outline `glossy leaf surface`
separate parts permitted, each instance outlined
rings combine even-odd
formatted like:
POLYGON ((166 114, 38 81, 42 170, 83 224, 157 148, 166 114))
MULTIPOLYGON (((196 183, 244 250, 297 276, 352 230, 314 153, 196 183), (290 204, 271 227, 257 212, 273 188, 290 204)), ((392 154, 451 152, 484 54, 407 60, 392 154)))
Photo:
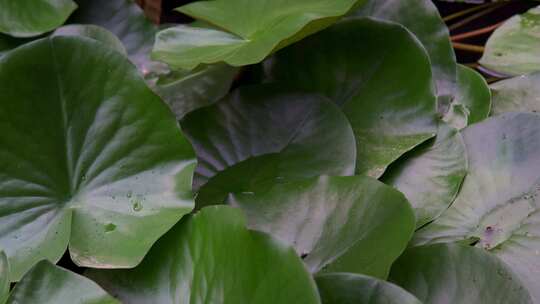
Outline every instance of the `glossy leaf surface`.
POLYGON ((324 94, 340 106, 351 124, 355 135, 357 147, 357 164, 356 173, 379 177, 390 163, 407 151, 424 141, 434 136, 436 132, 436 103, 429 59, 421 44, 403 27, 393 23, 364 18, 343 21, 276 54, 265 66, 270 80, 279 81, 306 90, 324 94))
POLYGON ((418 38, 428 53, 432 64, 432 69, 434 78, 437 84, 437 94, 452 96, 455 90, 457 80, 456 61, 455 55, 450 40, 448 29, 438 12, 437 8, 431 0, 370 0, 358 10, 353 13, 353 16, 357 16, 372 17, 384 20, 395 22, 404 26, 418 38))
POLYGON ((108 294, 94 282, 84 277, 52 264, 47 261, 41 261, 34 266, 15 287, 11 293, 6 304, 32 303, 47 304, 121 304, 108 294))
POLYGON ((57 27, 61 26, 67 19, 72 12, 78 7, 72 0, 0 0, 0 33, 4 33, 16 37, 32 37, 53 30, 57 27))
POLYGON ((251 192, 232 194, 227 202, 233 206, 241 208, 247 216, 250 228, 268 233, 293 246, 313 273, 322 270, 326 272, 348 272, 361 273, 383 278, 387 276, 391 265, 404 250, 414 230, 414 216, 409 204, 403 195, 397 191, 372 178, 359 176, 339 177, 329 177, 325 176, 301 181, 282 181, 268 185, 258 185, 251 188, 251 192))
POLYGON ((158 32, 152 56, 157 59, 179 68, 191 69, 201 64, 224 62, 234 66, 241 66, 260 62, 274 50, 285 46, 325 27, 338 17, 344 15, 356 4, 362 4, 364 0, 297 0, 293 1, 281 0, 261 0, 257 1, 243 0, 216 0, 212 1, 199 1, 182 6, 177 10, 194 18, 211 24, 216 28, 206 28, 181 25, 158 32))
POLYGON ((439 304, 455 303, 500 304, 516 303, 525 304, 533 303, 527 291, 513 272, 498 258, 477 248, 454 244, 438 244, 411 248, 394 264, 391 274, 391 280, 411 293, 424 303, 439 304))
POLYGON ((112 48, 125 55, 127 54, 125 49, 121 41, 113 34, 104 28, 94 25, 89 25, 73 24, 60 27, 53 34, 53 36, 80 36, 95 40, 100 42, 107 46, 112 48))
POLYGON ((485 66, 500 73, 512 75, 519 75, 533 72, 540 71, 540 7, 536 7, 521 15, 516 15, 508 20, 492 34, 486 44, 484 53, 479 62, 485 66))
POLYGON ((95 267, 131 267, 136 265, 155 241, 184 214, 190 212, 194 204, 190 188, 195 157, 189 142, 183 137, 172 114, 159 98, 148 89, 136 70, 121 54, 99 42, 85 38, 57 36, 36 41, 12 51, 0 60, 0 223, 0 247, 4 248, 10 260, 12 281, 18 280, 34 263, 42 259, 56 261, 61 257, 69 243, 71 257, 79 265, 95 267))
POLYGON ((466 128, 463 133, 469 159, 469 172, 458 196, 450 208, 435 221, 418 232, 415 239, 415 244, 461 241, 473 243, 497 255, 515 271, 529 290, 536 302, 540 299, 540 290, 537 276, 540 265, 540 214, 539 210, 540 176, 540 122, 540 115, 532 113, 508 113, 488 119, 481 123, 466 128))
POLYGON ((329 273, 331 274, 320 275, 316 277, 317 284, 321 298, 323 304, 421 304, 421 302, 412 295, 398 286, 391 283, 367 276, 347 273, 329 273))
POLYGON ((263 233, 247 230, 245 217, 239 209, 223 206, 214 206, 205 208, 179 223, 157 242, 141 264, 132 270, 91 270, 88 275, 126 304, 144 304, 148 303, 175 304, 221 303, 226 304, 249 303, 267 304, 282 303, 297 303, 302 304, 320 303, 315 283, 293 248, 286 246, 263 233))
MULTIPOLYGON (((213 184, 207 187, 218 188, 225 195, 236 190, 234 185, 249 181, 248 175, 236 173, 232 174, 227 172, 232 167, 251 160, 249 171, 253 174, 264 174, 263 166, 273 171, 272 176, 286 178, 306 178, 324 174, 331 175, 353 175, 356 156, 354 137, 350 126, 346 118, 334 104, 322 96, 300 93, 286 89, 281 86, 267 85, 258 85, 238 89, 217 103, 188 114, 182 122, 182 127, 191 141, 197 153, 198 161, 194 183, 196 189, 215 178, 213 184), (258 157, 265 157, 265 161, 257 161, 258 157), (229 177, 219 177, 218 173, 229 177)), ((220 203, 215 201, 207 203, 220 203)))
POLYGON ((416 226, 420 227, 438 217, 442 212, 448 208, 455 198, 462 182, 467 172, 467 157, 461 133, 441 122, 437 137, 421 145, 414 150, 406 154, 400 159, 391 165, 383 176, 382 181, 394 187, 403 193, 412 205, 416 215, 416 226))
POLYGON ((536 73, 530 74, 499 81, 490 86, 493 97, 493 104, 491 112, 491 115, 496 115, 507 112, 540 112, 540 72, 536 73))

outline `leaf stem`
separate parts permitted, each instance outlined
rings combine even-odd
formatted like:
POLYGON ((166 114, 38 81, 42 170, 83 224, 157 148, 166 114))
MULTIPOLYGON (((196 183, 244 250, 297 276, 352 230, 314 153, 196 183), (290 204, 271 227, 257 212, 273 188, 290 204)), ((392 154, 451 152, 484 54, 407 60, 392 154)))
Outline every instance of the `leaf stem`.
POLYGON ((461 43, 457 42, 453 42, 452 44, 455 49, 466 51, 482 53, 484 52, 484 47, 476 45, 461 43))
POLYGON ((494 5, 496 3, 485 3, 485 4, 474 6, 470 8, 463 10, 457 12, 446 16, 443 19, 444 22, 448 22, 449 21, 477 11, 490 6, 494 5))
POLYGON ((483 16, 488 14, 497 9, 507 4, 508 3, 496 3, 498 4, 489 7, 460 21, 455 23, 451 25, 449 25, 449 30, 451 31, 461 27, 483 16))
POLYGON ((455 35, 454 35, 450 37, 452 41, 457 41, 472 37, 473 37, 485 34, 493 31, 502 25, 505 22, 501 22, 490 26, 467 32, 455 35))

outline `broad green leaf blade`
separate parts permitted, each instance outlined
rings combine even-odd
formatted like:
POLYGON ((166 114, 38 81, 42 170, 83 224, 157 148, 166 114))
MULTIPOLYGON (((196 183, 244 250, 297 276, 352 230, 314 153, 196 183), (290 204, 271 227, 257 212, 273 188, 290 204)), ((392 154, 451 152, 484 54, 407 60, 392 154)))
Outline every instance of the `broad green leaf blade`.
POLYGON ((121 54, 99 42, 87 38, 59 36, 39 40, 13 50, 0 60, 0 193, 0 247, 4 248, 11 264, 11 281, 18 280, 37 260, 46 259, 54 262, 61 257, 69 243, 72 259, 80 265, 95 267, 132 267, 138 264, 151 245, 184 214, 191 211, 193 204, 190 184, 194 165, 194 153, 188 141, 182 135, 174 117, 160 99, 148 89, 136 70, 121 54))
POLYGON ((382 181, 394 187, 403 193, 412 205, 416 215, 416 227, 420 227, 436 218, 449 207, 458 193, 461 184, 467 172, 467 157, 461 133, 441 122, 437 137, 425 143, 408 153, 390 166, 382 177, 382 181))
POLYGON ((10 273, 8 259, 4 251, 0 251, 0 304, 4 304, 6 301, 9 294, 10 288, 10 278, 9 271, 10 273))
POLYGON ((497 72, 512 75, 519 75, 533 72, 540 71, 540 6, 532 9, 521 15, 516 15, 508 20, 491 35, 486 44, 486 48, 482 57, 479 62, 483 65, 497 72))
POLYGON ((152 57, 176 67, 190 69, 202 64, 224 62, 234 66, 239 66, 257 63, 261 61, 277 48, 285 47, 287 43, 292 43, 327 26, 338 17, 344 15, 356 4, 361 4, 364 0, 297 0, 293 1, 281 0, 261 0, 257 1, 243 0, 215 0, 213 1, 200 1, 181 6, 178 10, 197 19, 210 23, 217 28, 200 28, 188 26, 179 26, 161 31, 157 35, 152 57))
POLYGON ((496 257, 477 248, 455 244, 438 244, 411 248, 393 265, 391 275, 391 280, 410 292, 423 302, 435 304, 458 303, 493 304, 500 304, 517 303, 524 304, 533 303, 527 291, 513 272, 501 261, 496 257))
POLYGON ((9 51, 13 49, 22 44, 29 42, 32 38, 16 38, 6 35, 0 33, 0 58, 4 55, 9 51))
POLYGON ((205 208, 179 223, 157 242, 139 266, 130 270, 90 270, 88 275, 126 304, 139 304, 156 303, 165 304, 188 303, 192 304, 213 303, 231 304, 246 303, 268 304, 283 303, 296 303, 303 304, 320 303, 316 287, 311 276, 293 249, 280 243, 263 233, 247 230, 245 218, 240 210, 225 206, 214 206, 205 208))
POLYGON ((421 42, 429 55, 432 65, 433 77, 437 84, 437 95, 441 96, 446 95, 450 97, 454 95, 457 79, 456 60, 453 48, 450 41, 448 29, 446 25, 439 14, 438 10, 431 0, 369 0, 358 10, 353 12, 352 16, 363 17, 371 17, 394 22, 401 24, 414 34, 421 42))
POLYGON ((458 65, 458 85, 455 96, 448 113, 442 119, 456 128, 461 129, 468 125, 482 121, 489 116, 491 105, 491 94, 487 83, 482 75, 472 69, 462 65, 458 65))
POLYGON ((41 261, 33 267, 15 287, 9 297, 7 304, 31 303, 48 304, 71 304, 75 303, 82 304, 121 304, 108 294, 94 282, 84 277, 57 266, 47 261, 41 261))
POLYGON ((323 304, 423 304, 412 295, 398 286, 391 283, 367 276, 347 273, 329 273, 331 274, 320 275, 316 277, 316 281, 321 298, 323 304))
POLYGON ((491 111, 491 115, 496 115, 507 112, 540 112, 540 72, 495 82, 490 86, 493 97, 493 103, 491 111))
POLYGON ((276 80, 306 90, 321 93, 330 98, 340 106, 351 124, 356 138, 357 148, 357 162, 356 173, 379 177, 390 163, 407 151, 435 135, 437 127, 436 101, 432 80, 429 59, 421 44, 404 28, 394 23, 364 18, 343 21, 276 54, 265 66, 270 80, 276 80))
POLYGON ((268 233, 293 246, 312 272, 319 272, 322 268, 326 272, 348 272, 361 273, 386 279, 391 265, 404 250, 414 231, 414 215, 408 202, 401 193, 372 178, 359 176, 337 177, 329 177, 325 176, 301 181, 282 181, 268 185, 255 185, 249 193, 235 193, 230 196, 228 203, 243 210, 247 215, 250 228, 268 233))
MULTIPOLYGON (((240 88, 215 104, 195 111, 187 115, 182 122, 182 127, 194 146, 199 162, 195 173, 194 186, 198 189, 219 173, 227 174, 228 169, 250 159, 267 156, 265 163, 256 161, 257 165, 249 169, 254 173, 263 172, 262 167, 275 171, 273 177, 290 178, 305 178, 322 175, 353 175, 356 156, 355 144, 351 127, 345 117, 335 105, 322 96, 294 92, 277 85, 260 85, 240 88)), ((223 179, 212 187, 219 186, 234 192, 233 183, 240 183, 239 180, 249 180, 247 176, 236 174, 234 182, 229 179, 223 179)))
POLYGON ((539 211, 540 171, 540 115, 532 113, 507 113, 490 119, 483 122, 466 128, 463 133, 469 159, 469 172, 458 196, 450 208, 431 224, 418 231, 415 240, 416 244, 459 241, 478 241, 476 245, 490 251, 498 256, 514 270, 528 288, 536 302, 540 300, 540 287, 537 276, 540 265, 540 215, 539 211))
POLYGON ((112 48, 124 55, 127 55, 126 51, 121 41, 113 34, 104 28, 96 25, 90 25, 72 24, 70 25, 63 26, 55 30, 55 32, 51 35, 56 36, 80 36, 95 40, 100 42, 107 46, 112 48))
POLYGON ((137 66, 144 76, 152 72, 156 72, 166 71, 167 67, 164 64, 150 60, 149 56, 154 42, 154 37, 158 30, 158 27, 150 22, 145 16, 141 8, 132 0, 76 0, 79 7, 69 21, 73 23, 98 25, 108 30, 118 37, 125 47, 130 60, 137 66))
POLYGON ((191 72, 183 71, 173 71, 159 78, 153 87, 156 93, 161 96, 175 114, 178 120, 182 119, 186 114, 202 107, 207 106, 219 100, 227 94, 239 69, 223 64, 215 64, 217 65, 206 66, 191 72))
POLYGON ((72 12, 78 7, 72 0, 0 0, 0 33, 4 33, 16 37, 32 37, 53 30, 57 27, 61 26, 67 19, 72 12))

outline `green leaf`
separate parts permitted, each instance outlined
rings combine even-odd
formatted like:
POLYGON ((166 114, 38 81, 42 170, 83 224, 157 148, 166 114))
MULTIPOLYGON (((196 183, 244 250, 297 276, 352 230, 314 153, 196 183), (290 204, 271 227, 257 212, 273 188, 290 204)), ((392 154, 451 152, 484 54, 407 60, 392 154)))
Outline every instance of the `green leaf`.
POLYGON ((315 283, 300 259, 291 247, 285 246, 263 233, 247 230, 245 217, 239 209, 223 206, 214 206, 205 208, 180 222, 156 243, 140 265, 131 270, 90 270, 88 275, 126 304, 158 303, 162 304, 185 303, 221 303, 226 304, 249 303, 265 304, 284 303, 320 303, 315 283))
POLYGON ((352 130, 345 117, 335 105, 322 96, 299 93, 274 85, 259 85, 240 88, 215 104, 195 111, 187 115, 182 122, 182 127, 194 146, 199 161, 195 172, 194 185, 197 190, 210 180, 206 188, 221 193, 220 200, 204 201, 199 193, 197 200, 207 204, 221 203, 228 192, 237 192, 239 184, 252 182, 251 174, 267 175, 264 178, 305 178, 322 175, 353 175, 356 156, 355 144, 352 130))
POLYGON ((7 304, 29 303, 50 304, 71 304, 75 303, 82 304, 121 304, 109 295, 95 283, 84 277, 57 266, 47 261, 41 261, 33 267, 15 287, 9 297, 7 304))
POLYGON ((55 29, 63 24, 69 16, 78 6, 71 0, 0 0, 0 33, 4 33, 16 37, 32 37, 55 29))
POLYGON ((320 275, 316 277, 316 281, 323 304, 422 304, 419 300, 398 286, 378 279, 362 275, 346 273, 329 273, 331 274, 320 275))
POLYGON ((431 0, 369 0, 366 4, 352 14, 354 16, 372 17, 398 23, 404 26, 418 38, 425 48, 429 55, 432 65, 433 76, 437 84, 437 93, 439 96, 444 95, 453 96, 456 86, 457 79, 456 60, 453 48, 450 41, 448 29, 446 25, 440 16, 437 8, 431 0))
POLYGON ((143 75, 158 71, 167 71, 167 67, 161 63, 153 61, 149 58, 151 49, 154 42, 154 37, 158 30, 158 27, 149 21, 145 16, 141 8, 132 0, 76 0, 79 8, 70 19, 70 23, 91 24, 100 26, 108 30, 118 37, 123 44, 131 61, 137 66, 143 75))
POLYGON ((372 178, 359 176, 337 177, 324 176, 300 181, 282 181, 268 185, 259 185, 252 187, 248 193, 237 193, 230 195, 228 203, 243 210, 247 215, 250 228, 268 233, 293 246, 313 273, 322 270, 326 272, 348 272, 361 273, 386 279, 391 265, 404 250, 414 231, 414 215, 408 202, 401 193, 372 178))
POLYGON ((202 64, 225 62, 233 66, 239 66, 257 63, 261 61, 277 48, 281 48, 327 26, 338 17, 344 15, 356 4, 361 4, 365 0, 334 0, 330 2, 323 0, 299 0, 291 1, 261 0, 257 1, 247 0, 216 0, 212 1, 199 1, 182 6, 177 10, 199 20, 210 23, 216 28, 202 28, 182 25, 160 31, 157 35, 152 57, 176 67, 190 69, 202 64))
POLYGON ((352 126, 356 138, 357 148, 357 162, 356 173, 379 177, 390 163, 407 151, 435 135, 437 126, 436 115, 436 103, 429 59, 424 49, 414 36, 404 28, 394 23, 364 18, 343 21, 322 32, 277 53, 265 66, 270 80, 278 80, 305 90, 324 94, 340 105, 352 126))
POLYGON ((133 267, 138 263, 156 240, 194 206, 190 187, 194 165, 194 153, 189 143, 182 135, 174 117, 160 99, 149 90, 133 66, 121 54, 97 41, 85 38, 58 36, 35 41, 10 52, 0 60, 0 223, 0 247, 5 249, 11 264, 11 281, 17 281, 37 260, 46 259, 54 262, 60 258, 69 244, 72 259, 79 265, 94 267, 133 267))
POLYGON ((0 304, 4 304, 6 301, 9 294, 10 289, 10 285, 9 264, 7 257, 4 251, 0 251, 0 304))
POLYGON ((490 86, 493 97, 493 105, 491 111, 491 115, 497 115, 506 112, 540 112, 540 72, 499 81, 490 86))
POLYGON ((533 72, 540 71, 540 6, 532 9, 521 15, 516 15, 509 19, 500 27, 499 26, 487 41, 484 53, 479 62, 484 66, 497 72, 512 75, 519 75, 533 72))
POLYGON ((12 49, 13 49, 20 45, 30 41, 32 39, 28 38, 16 38, 6 35, 0 33, 0 58, 12 49))
POLYGON ((461 129, 468 125, 482 121, 489 116, 491 105, 491 94, 487 83, 482 75, 481 75, 474 70, 462 65, 458 65, 458 86, 455 97, 451 105, 450 111, 442 119, 456 128, 461 129))
POLYGON ((186 114, 202 107, 207 106, 219 100, 227 94, 235 77, 238 73, 238 69, 224 64, 217 64, 215 65, 205 66, 190 72, 182 70, 178 71, 173 71, 160 77, 153 87, 154 91, 167 103, 175 114, 178 120, 182 119, 186 114))
POLYGON ((437 137, 421 145, 401 158, 390 166, 382 177, 382 181, 394 187, 403 193, 412 205, 416 215, 416 227, 420 227, 438 217, 442 212, 448 208, 455 198, 462 182, 467 172, 467 157, 461 133, 441 122, 437 137))
POLYGON ((501 261, 496 257, 479 249, 456 244, 437 244, 412 248, 408 250, 392 267, 391 280, 410 292, 423 302, 435 304, 458 303, 493 304, 499 304, 518 303, 522 304, 533 303, 527 291, 513 272, 501 261))
POLYGON ((107 46, 112 48, 124 55, 127 55, 126 51, 122 43, 114 34, 102 27, 94 25, 71 24, 69 25, 63 26, 55 30, 55 32, 51 35, 56 36, 80 36, 95 40, 100 42, 107 46))
POLYGON ((415 240, 416 244, 459 241, 477 242, 476 246, 490 251, 498 256, 514 270, 528 288, 536 302, 540 300, 540 287, 537 274, 540 267, 540 197, 540 170, 540 115, 532 113, 507 113, 466 128, 463 133, 469 160, 469 172, 456 199, 450 208, 431 224, 418 231, 415 240))

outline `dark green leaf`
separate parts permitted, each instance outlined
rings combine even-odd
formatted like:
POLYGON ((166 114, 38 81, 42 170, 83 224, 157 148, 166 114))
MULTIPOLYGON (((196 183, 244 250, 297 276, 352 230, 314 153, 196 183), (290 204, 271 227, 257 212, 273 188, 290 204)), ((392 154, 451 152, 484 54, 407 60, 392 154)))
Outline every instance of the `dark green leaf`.
POLYGON ((217 101, 227 94, 235 77, 239 69, 223 64, 217 64, 203 67, 190 72, 186 71, 173 71, 160 77, 153 87, 153 88, 167 103, 175 114, 177 119, 180 120, 188 113, 199 108, 209 105, 217 101))
POLYGON ((326 30, 280 52, 265 65, 270 80, 278 80, 305 90, 322 93, 340 105, 351 124, 355 134, 357 146, 357 173, 378 177, 382 174, 388 165, 404 153, 424 141, 434 136, 437 127, 436 116, 436 102, 432 80, 429 59, 424 49, 414 36, 403 27, 393 23, 363 18, 341 22, 326 30))
POLYGON ((437 138, 425 143, 405 155, 399 160, 390 166, 381 181, 393 186, 405 195, 413 207, 416 215, 416 226, 420 227, 438 217, 453 201, 467 172, 467 158, 462 137, 458 131, 441 122, 437 138))
POLYGON ((78 7, 72 0, 0 0, 0 33, 4 33, 16 37, 32 37, 53 30, 57 27, 61 26, 67 19, 72 12, 78 7))
POLYGON ((227 193, 239 191, 238 185, 252 180, 249 174, 264 174, 271 171, 265 178, 305 178, 322 175, 353 175, 356 155, 353 133, 345 117, 335 105, 322 96, 299 93, 285 89, 281 86, 267 85, 260 85, 238 89, 216 104, 198 110, 188 114, 182 122, 182 126, 195 148, 199 162, 197 166, 194 183, 196 189, 211 181, 205 188, 221 192, 221 201, 203 201, 204 204, 220 203, 227 193))
POLYGON ((457 73, 456 70, 456 58, 451 44, 447 27, 439 15, 437 8, 431 0, 368 0, 368 2, 358 10, 353 13, 353 16, 358 16, 373 17, 398 23, 404 26, 416 36, 422 43, 429 55, 432 65, 432 69, 434 78, 437 83, 437 91, 438 95, 444 95, 453 96, 456 86, 457 73))
POLYGON ((420 301, 406 291, 394 284, 363 275, 344 273, 331 273, 324 275, 320 275, 316 277, 316 281, 323 304, 422 304, 420 301))
POLYGON ((391 280, 410 292, 425 303, 436 304, 460 303, 489 304, 507 304, 512 303, 529 304, 533 303, 527 291, 513 272, 501 261, 496 257, 477 248, 455 244, 438 244, 411 248, 392 266, 391 280))
POLYGON ((382 278, 386 278, 392 264, 405 248, 414 230, 414 215, 409 204, 403 195, 397 191, 372 178, 359 176, 347 177, 321 177, 298 181, 282 181, 268 185, 256 185, 247 193, 237 193, 230 196, 229 203, 242 209, 247 215, 250 228, 269 233, 294 246, 298 253, 304 257, 304 261, 313 273, 322 269, 328 271, 362 273, 382 278))
POLYGON ((519 75, 533 72, 540 71, 540 7, 536 7, 521 15, 516 15, 508 20, 491 35, 486 44, 486 48, 479 62, 483 65, 495 71, 511 75, 519 75))
POLYGON ((539 210, 540 172, 540 116, 533 113, 507 113, 466 128, 463 133, 469 160, 469 172, 458 196, 450 208, 431 224, 420 230, 415 239, 416 244, 470 240, 469 242, 477 241, 476 246, 490 251, 498 256, 514 270, 528 288, 535 300, 540 300, 540 283, 537 278, 540 267, 540 214, 539 210))
POLYGON ((364 0, 300 0, 291 1, 283 0, 261 0, 257 1, 247 0, 216 0, 212 1, 200 1, 182 6, 177 10, 195 18, 212 24, 216 28, 204 28, 181 25, 173 28, 166 29, 158 33, 152 56, 157 59, 179 68, 191 69, 199 65, 220 62, 225 62, 233 66, 241 66, 260 62, 274 50, 285 46, 327 26, 338 17, 344 15, 358 2, 363 4, 364 0))
POLYGON ((81 36, 93 39, 102 43, 107 46, 112 48, 125 55, 126 55, 126 51, 121 41, 113 34, 104 28, 94 25, 89 25, 71 24, 73 25, 68 25, 58 28, 53 34, 53 36, 81 36))
POLYGON ((0 60, 0 238, 0 247, 4 249, 10 260, 12 281, 18 280, 37 260, 46 259, 56 261, 62 256, 68 244, 72 259, 80 265, 95 267, 131 267, 136 265, 155 241, 194 206, 190 187, 194 165, 194 154, 188 141, 183 137, 173 116, 164 104, 146 86, 134 67, 121 54, 97 41, 85 38, 58 36, 35 41, 10 52, 0 60))
POLYGON ((491 85, 491 89, 493 97, 493 105, 491 111, 491 115, 497 115, 506 112, 540 112, 540 72, 531 74, 525 75, 497 82, 491 85))
POLYGON ((472 69, 462 65, 458 65, 458 85, 455 96, 450 109, 443 119, 451 125, 459 129, 461 129, 468 125, 482 121, 489 116, 491 105, 491 96, 489 88, 483 76, 472 69))
POLYGON ((201 303, 218 303, 227 304, 250 303, 264 304, 287 303, 303 304, 320 303, 315 284, 311 276, 293 249, 274 240, 264 233, 247 230, 245 218, 240 210, 225 206, 214 206, 205 208, 179 223, 157 242, 141 264, 132 270, 91 270, 88 275, 126 304, 137 304, 158 303, 162 304, 185 303, 196 304, 201 303))
POLYGON ((33 267, 15 287, 8 298, 7 304, 24 304, 28 303, 51 304, 121 304, 109 295, 95 283, 84 277, 54 265, 47 261, 41 261, 33 267))

